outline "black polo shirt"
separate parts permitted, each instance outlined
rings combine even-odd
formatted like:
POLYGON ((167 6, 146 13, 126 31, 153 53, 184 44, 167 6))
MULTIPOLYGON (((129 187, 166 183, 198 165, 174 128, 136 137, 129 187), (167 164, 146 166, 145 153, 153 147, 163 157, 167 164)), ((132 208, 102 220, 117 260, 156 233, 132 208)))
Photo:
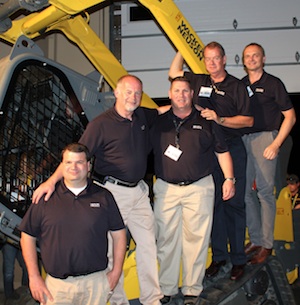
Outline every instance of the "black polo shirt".
POLYGON ((208 121, 201 117, 200 112, 193 107, 192 112, 188 117, 182 120, 174 115, 172 109, 158 117, 151 130, 151 141, 153 148, 155 162, 155 172, 156 176, 168 182, 175 183, 186 181, 196 181, 212 173, 214 166, 214 152, 222 153, 228 150, 222 131, 215 122, 208 121), (164 154, 170 144, 176 146, 177 142, 182 153, 177 161, 172 160, 164 154), (176 127, 183 121, 179 129, 176 127))
MULTIPOLYGON (((201 106, 205 108, 213 109, 219 117, 230 117, 238 115, 248 116, 252 116, 248 94, 245 85, 238 79, 226 72, 226 78, 221 82, 213 84, 209 75, 205 74, 196 74, 189 72, 185 72, 185 76, 190 80, 194 92, 193 103, 201 106), (211 93, 209 97, 199 96, 200 91, 202 87, 205 88, 212 88, 211 93)), ((242 129, 235 129, 221 126, 226 138, 230 138, 243 135, 242 129)))
POLYGON ((91 154, 95 156, 95 161, 94 170, 98 173, 104 176, 109 175, 127 182, 137 182, 145 176, 147 165, 147 157, 150 150, 149 139, 149 128, 158 115, 157 110, 140 107, 135 110, 132 117, 132 121, 120 116, 114 107, 101 114, 89 123, 79 142, 87 146, 90 150, 91 154))
POLYGON ((254 117, 254 126, 250 128, 245 129, 246 133, 249 133, 261 131, 266 131, 279 130, 283 117, 281 112, 294 108, 284 85, 280 79, 274 76, 269 74, 264 71, 260 79, 254 83, 250 85, 249 77, 247 76, 242 79, 245 84, 250 87, 249 91, 251 96, 250 100, 253 113, 254 117))
POLYGON ((41 252, 42 261, 47 273, 56 278, 65 278, 71 275, 81 275, 103 270, 107 269, 107 232, 123 229, 124 224, 118 208, 112 195, 108 190, 96 185, 89 180, 87 188, 76 196, 64 185, 63 181, 58 182, 55 191, 46 203, 42 198, 38 204, 32 204, 25 215, 19 227, 20 230, 28 234, 37 238, 41 252))

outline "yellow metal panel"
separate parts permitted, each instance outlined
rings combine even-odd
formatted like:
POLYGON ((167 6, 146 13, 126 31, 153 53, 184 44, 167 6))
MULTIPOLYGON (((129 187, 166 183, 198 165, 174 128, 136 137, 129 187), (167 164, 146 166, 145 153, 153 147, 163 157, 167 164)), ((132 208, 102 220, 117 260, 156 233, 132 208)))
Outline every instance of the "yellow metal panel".
MULTIPOLYGON (((80 15, 78 15, 73 18, 66 19, 50 28, 62 31, 68 38, 79 46, 79 47, 99 72, 103 75, 105 79, 112 88, 115 88, 117 82, 120 77, 128 73, 121 64, 86 22, 84 18, 80 15)), ((142 101, 142 105, 151 108, 158 107, 144 92, 142 101)))
MULTIPOLYGON (((20 36, 24 34, 22 29, 24 22, 31 19, 35 16, 39 14, 37 13, 33 13, 29 15, 17 20, 12 21, 12 26, 9 30, 5 32, 0 34, 0 38, 1 38, 5 41, 10 42, 8 43, 14 44, 20 36)), ((35 35, 25 35, 29 38, 33 38, 40 35, 40 33, 36 33, 35 35)))
POLYGON ((55 6, 69 14, 72 15, 76 14, 87 9, 91 7, 99 4, 103 2, 106 2, 110 3, 106 0, 50 0, 49 3, 55 6))
POLYGON ((281 191, 277 200, 276 205, 276 209, 277 211, 275 220, 274 237, 275 240, 283 240, 287 242, 293 242, 294 240, 293 230, 292 207, 290 196, 290 193, 287 187, 286 187, 281 190, 281 191))
POLYGON ((22 29, 24 34, 27 35, 35 34, 36 33, 42 31, 46 29, 51 25, 58 22, 63 18, 66 18, 68 15, 63 11, 53 6, 49 6, 49 7, 45 9, 41 12, 30 19, 23 23, 22 29))
POLYGON ((204 45, 187 20, 179 9, 172 0, 139 0, 139 2, 149 9, 154 16, 156 20, 160 25, 174 45, 177 49, 182 55, 188 65, 194 73, 207 73, 205 67, 203 60, 203 51, 204 45))

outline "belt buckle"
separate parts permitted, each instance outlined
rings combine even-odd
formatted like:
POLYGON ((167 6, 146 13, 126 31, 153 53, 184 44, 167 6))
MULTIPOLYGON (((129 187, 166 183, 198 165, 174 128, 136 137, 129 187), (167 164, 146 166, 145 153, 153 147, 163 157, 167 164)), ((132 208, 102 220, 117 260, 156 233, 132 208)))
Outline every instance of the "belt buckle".
POLYGON ((193 183, 195 181, 183 181, 181 182, 180 182, 176 185, 183 186, 187 186, 193 183))
POLYGON ((107 181, 113 184, 119 184, 117 183, 118 181, 117 180, 110 176, 106 176, 105 175, 104 182, 108 182, 107 181))

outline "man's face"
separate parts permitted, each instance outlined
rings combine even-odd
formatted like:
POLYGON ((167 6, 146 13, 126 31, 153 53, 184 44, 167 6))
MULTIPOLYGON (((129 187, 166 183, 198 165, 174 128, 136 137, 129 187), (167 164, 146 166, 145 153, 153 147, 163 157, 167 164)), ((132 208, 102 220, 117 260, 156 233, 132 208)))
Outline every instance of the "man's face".
POLYGON ((172 107, 175 111, 178 110, 183 110, 190 109, 192 104, 193 90, 191 89, 190 88, 188 83, 184 81, 173 81, 173 82, 169 91, 169 97, 171 101, 172 107))
POLYGON ((77 153, 79 152, 72 152, 68 150, 64 152, 62 161, 63 169, 63 175, 66 185, 80 186, 84 186, 86 184, 87 178, 88 173, 90 169, 90 163, 86 158, 86 154, 83 152, 77 153))
POLYGON ((136 79, 132 77, 128 77, 123 80, 121 84, 119 84, 115 90, 115 92, 116 102, 121 109, 127 112, 132 112, 140 105, 142 97, 143 92, 141 83, 136 79))
POLYGON ((291 193, 299 191, 298 190, 300 185, 299 181, 298 183, 294 182, 291 183, 290 181, 288 184, 288 187, 291 193))
POLYGON ((217 48, 206 48, 204 52, 204 62, 207 70, 209 74, 213 74, 211 75, 217 74, 224 71, 225 69, 226 59, 226 55, 222 56, 220 50, 217 48))
POLYGON ((264 65, 265 59, 265 57, 264 57, 261 49, 257 46, 253 45, 254 46, 250 46, 246 47, 243 53, 243 62, 248 71, 253 71, 262 70, 264 65))

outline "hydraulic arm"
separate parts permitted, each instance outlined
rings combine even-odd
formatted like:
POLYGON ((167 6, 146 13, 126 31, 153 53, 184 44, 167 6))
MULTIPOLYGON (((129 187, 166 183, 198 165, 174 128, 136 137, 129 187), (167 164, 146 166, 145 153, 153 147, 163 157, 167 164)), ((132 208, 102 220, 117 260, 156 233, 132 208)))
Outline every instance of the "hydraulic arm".
MULTIPOLYGON (((37 37, 42 33, 46 33, 54 30, 58 30, 64 33, 66 37, 76 44, 100 73, 102 74, 109 85, 114 88, 119 77, 127 73, 125 69, 105 45, 88 24, 89 18, 88 14, 85 10, 96 5, 102 4, 106 6, 106 0, 94 0, 84 1, 76 0, 72 1, 66 0, 53 0, 38 6, 31 6, 32 10, 42 9, 38 12, 34 12, 22 18, 13 21, 10 28, 6 30, 5 25, 9 24, 9 15, 13 13, 17 8, 18 4, 22 9, 22 1, 18 2, 11 0, 6 3, 12 3, 11 8, 7 10, 8 4, 0 9, 0 28, 3 32, 0 36, 3 39, 13 44, 17 40, 19 36, 24 35, 32 39, 37 37), (2 21, 6 24, 1 26, 2 21)), ((182 54, 186 62, 194 72, 205 72, 203 61, 203 44, 181 12, 172 0, 162 0, 158 1, 150 0, 141 0, 140 3, 150 10, 155 18, 174 45, 182 54)), ((153 101, 144 93, 142 104, 151 107, 155 107, 153 101)), ((31 1, 34 3, 39 3, 42 1, 31 1)), ((25 7, 26 1, 24 1, 23 9, 25 7)))

